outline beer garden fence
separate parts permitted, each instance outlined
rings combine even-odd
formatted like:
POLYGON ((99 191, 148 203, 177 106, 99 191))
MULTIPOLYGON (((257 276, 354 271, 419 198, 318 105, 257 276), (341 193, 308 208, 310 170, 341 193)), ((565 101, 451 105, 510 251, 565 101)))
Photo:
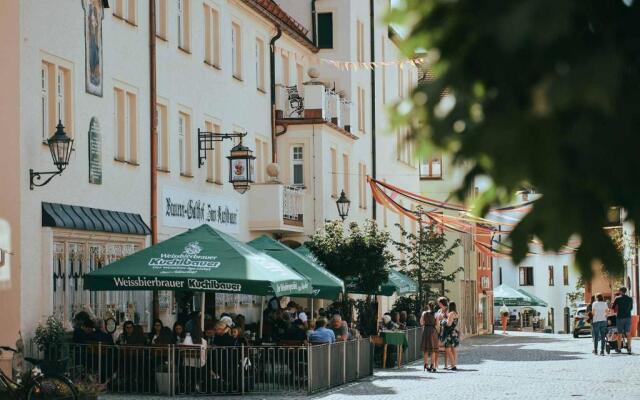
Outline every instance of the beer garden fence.
MULTIPOLYGON (((372 375, 375 355, 382 352, 367 337, 343 342, 297 346, 267 346, 211 347, 205 349, 195 346, 129 346, 94 344, 76 344, 70 343, 55 347, 42 354, 32 342, 28 356, 64 360, 55 367, 63 370, 73 381, 90 380, 105 387, 107 392, 126 394, 182 395, 265 394, 312 394, 372 375)), ((422 357, 420 347, 422 328, 413 328, 406 331, 408 346, 403 352, 403 363, 414 361, 422 357)))

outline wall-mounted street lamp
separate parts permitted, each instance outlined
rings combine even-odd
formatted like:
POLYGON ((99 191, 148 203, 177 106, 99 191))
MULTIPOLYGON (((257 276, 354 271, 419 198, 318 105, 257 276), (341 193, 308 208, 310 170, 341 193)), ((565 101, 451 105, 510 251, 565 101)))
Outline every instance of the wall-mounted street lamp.
POLYGON ((59 120, 56 131, 47 141, 53 161, 58 171, 42 172, 37 172, 30 168, 30 188, 32 191, 34 187, 40 187, 46 185, 55 176, 61 174, 68 165, 70 156, 73 149, 73 144, 74 140, 69 137, 64 131, 64 127, 59 120), (40 183, 35 183, 40 181, 45 175, 50 175, 47 179, 40 183))
POLYGON ((229 182, 233 184, 234 189, 242 195, 250 188, 250 184, 254 182, 254 168, 253 161, 256 157, 252 155, 253 152, 247 147, 242 145, 242 139, 248 133, 221 133, 202 131, 198 128, 198 168, 203 167, 208 151, 214 150, 214 142, 221 142, 226 139, 240 138, 240 143, 233 147, 227 159, 229 159, 229 182))
POLYGON ((343 189, 340 196, 336 202, 337 207, 339 216, 341 217, 343 221, 347 218, 349 211, 350 205, 350 201, 346 196, 346 195, 343 189))

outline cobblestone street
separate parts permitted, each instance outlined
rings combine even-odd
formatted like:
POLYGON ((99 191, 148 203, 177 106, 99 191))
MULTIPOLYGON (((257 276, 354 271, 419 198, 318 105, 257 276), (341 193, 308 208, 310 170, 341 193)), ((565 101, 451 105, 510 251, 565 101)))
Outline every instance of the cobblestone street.
MULTIPOLYGON (((592 399, 640 399, 640 356, 622 353, 602 357, 591 354, 592 343, 590 338, 574 339, 566 335, 510 333, 506 336, 494 335, 471 338, 463 342, 459 355, 459 372, 423 373, 421 363, 415 363, 399 369, 382 371, 378 370, 372 378, 310 397, 316 399, 336 400, 364 398, 368 400, 442 398, 453 399, 567 399, 571 398, 592 399)), ((104 399, 117 400, 128 398, 119 396, 105 396, 104 399)), ((252 396, 247 399, 268 399, 276 397, 252 396)), ((635 351, 640 350, 640 341, 634 340, 635 351)), ((298 397, 286 397, 292 400, 298 397)))

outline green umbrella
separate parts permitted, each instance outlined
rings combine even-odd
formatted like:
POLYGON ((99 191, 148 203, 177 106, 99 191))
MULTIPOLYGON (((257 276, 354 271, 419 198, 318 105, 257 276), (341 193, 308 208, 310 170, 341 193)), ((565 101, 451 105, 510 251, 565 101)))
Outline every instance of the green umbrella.
POLYGON ((256 249, 264 252, 305 277, 311 282, 313 293, 301 297, 312 297, 328 299, 336 299, 340 293, 344 292, 344 282, 309 258, 304 256, 292 249, 273 239, 264 235, 248 243, 248 244, 256 249))
POLYGON ((346 288, 349 293, 360 294, 373 294, 385 296, 392 296, 394 293, 398 295, 404 295, 417 292, 417 283, 407 276, 392 268, 389 271, 389 279, 381 285, 375 293, 367 293, 359 284, 355 279, 346 279, 346 288))
POLYGON ((522 289, 515 289, 519 292, 529 297, 531 302, 530 306, 533 306, 548 307, 548 303, 536 296, 522 289))
POLYGON ((499 306, 503 304, 509 306, 531 306, 533 301, 529 295, 504 284, 503 284, 493 289, 494 305, 499 306))
POLYGON ((84 287, 89 290, 160 290, 214 292, 282 296, 311 294, 312 290, 310 281, 271 257, 207 225, 203 225, 121 259, 100 269, 90 272, 85 276, 84 287))

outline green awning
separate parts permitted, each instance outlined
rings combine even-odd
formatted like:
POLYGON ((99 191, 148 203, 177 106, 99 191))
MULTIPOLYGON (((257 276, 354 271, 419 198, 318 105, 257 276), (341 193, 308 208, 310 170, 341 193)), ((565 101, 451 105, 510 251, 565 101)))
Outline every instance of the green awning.
POLYGON ((139 214, 108 210, 88 207, 54 203, 42 202, 42 226, 47 227, 64 228, 89 231, 142 235, 146 235, 150 234, 150 230, 139 214))
POLYGON ((418 292, 417 283, 407 276, 390 267, 388 281, 382 284, 375 293, 367 293, 359 284, 355 279, 347 279, 345 283, 347 291, 354 294, 366 294, 388 296, 392 296, 394 293, 398 295, 404 295, 418 292))
POLYGON ((121 259, 100 269, 91 272, 85 276, 84 288, 90 290, 150 290, 201 291, 261 295, 291 296, 309 294, 312 290, 309 280, 267 255, 207 225, 203 225, 121 259))
POLYGON ((252 247, 265 253, 307 278, 311 282, 313 293, 301 297, 312 297, 328 299, 337 299, 340 293, 344 292, 344 285, 343 281, 310 259, 281 243, 264 235, 248 243, 252 247))
POLYGON ((531 300, 531 306, 549 307, 547 302, 532 294, 522 289, 518 289, 516 290, 528 296, 531 300))
POLYGON ((502 284, 494 289, 493 293, 494 303, 495 306, 499 306, 503 305, 510 306, 536 306, 547 307, 547 303, 541 299, 521 289, 515 289, 507 285, 502 284))

